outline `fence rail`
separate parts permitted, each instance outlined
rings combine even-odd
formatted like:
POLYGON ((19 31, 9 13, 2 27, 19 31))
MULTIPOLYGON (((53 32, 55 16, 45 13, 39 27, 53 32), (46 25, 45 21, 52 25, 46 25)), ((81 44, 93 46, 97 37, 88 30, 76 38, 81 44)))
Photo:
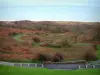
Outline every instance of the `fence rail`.
POLYGON ((33 68, 38 67, 42 68, 55 69, 63 69, 70 70, 68 69, 72 70, 79 69, 92 68, 100 68, 100 67, 99 63, 98 65, 92 64, 94 65, 90 64, 77 64, 79 63, 73 64, 75 63, 70 64, 66 63, 67 64, 63 63, 65 64, 61 63, 46 63, 48 64, 44 63, 43 64, 41 63, 13 63, 0 61, 0 64, 3 65, 16 66, 25 67, 29 67, 33 68))

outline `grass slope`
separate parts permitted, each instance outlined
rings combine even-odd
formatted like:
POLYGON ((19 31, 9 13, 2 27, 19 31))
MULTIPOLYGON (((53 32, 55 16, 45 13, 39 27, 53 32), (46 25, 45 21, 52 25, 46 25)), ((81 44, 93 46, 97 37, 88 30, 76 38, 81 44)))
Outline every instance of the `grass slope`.
POLYGON ((100 73, 100 69, 93 69, 79 70, 51 70, 40 68, 30 68, 16 67, 4 66, 0 65, 0 75, 99 75, 100 73))

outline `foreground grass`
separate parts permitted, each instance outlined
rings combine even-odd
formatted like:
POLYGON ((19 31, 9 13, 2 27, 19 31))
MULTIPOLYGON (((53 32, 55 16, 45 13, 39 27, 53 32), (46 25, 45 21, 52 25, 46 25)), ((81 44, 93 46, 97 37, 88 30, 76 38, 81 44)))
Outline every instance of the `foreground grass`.
POLYGON ((79 70, 50 70, 42 68, 30 68, 16 67, 4 66, 0 65, 0 75, 99 75, 100 73, 100 69, 93 69, 79 70))

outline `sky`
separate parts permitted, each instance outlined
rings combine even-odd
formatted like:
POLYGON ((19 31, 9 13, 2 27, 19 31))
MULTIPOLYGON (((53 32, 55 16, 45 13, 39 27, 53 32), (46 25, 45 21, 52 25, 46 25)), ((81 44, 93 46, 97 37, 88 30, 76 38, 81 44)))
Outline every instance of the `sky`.
POLYGON ((100 21, 100 0, 0 0, 0 20, 5 20, 9 21, 14 20, 26 20, 41 21, 45 21, 43 20, 48 21, 92 21, 92 22, 96 21, 96 22, 100 21))

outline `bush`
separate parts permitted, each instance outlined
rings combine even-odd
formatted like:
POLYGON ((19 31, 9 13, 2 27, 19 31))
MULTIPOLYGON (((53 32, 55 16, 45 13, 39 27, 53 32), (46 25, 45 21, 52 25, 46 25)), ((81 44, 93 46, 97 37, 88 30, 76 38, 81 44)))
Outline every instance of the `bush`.
POLYGON ((63 60, 63 56, 59 53, 57 53, 53 56, 52 61, 55 62, 61 62, 63 60))
POLYGON ((85 60, 88 61, 93 61, 97 60, 97 58, 95 54, 90 52, 88 52, 85 56, 85 60))
POLYGON ((39 53, 38 55, 37 53, 37 60, 42 62, 46 61, 50 61, 51 59, 52 58, 48 55, 39 53))
POLYGON ((13 33, 9 33, 9 36, 14 36, 19 34, 15 32, 14 32, 13 33))
POLYGON ((40 38, 36 37, 33 37, 33 41, 37 43, 41 43, 39 42, 41 41, 40 38))
POLYGON ((73 46, 72 42, 68 39, 65 39, 60 42, 60 46, 63 47, 68 48, 73 46))

